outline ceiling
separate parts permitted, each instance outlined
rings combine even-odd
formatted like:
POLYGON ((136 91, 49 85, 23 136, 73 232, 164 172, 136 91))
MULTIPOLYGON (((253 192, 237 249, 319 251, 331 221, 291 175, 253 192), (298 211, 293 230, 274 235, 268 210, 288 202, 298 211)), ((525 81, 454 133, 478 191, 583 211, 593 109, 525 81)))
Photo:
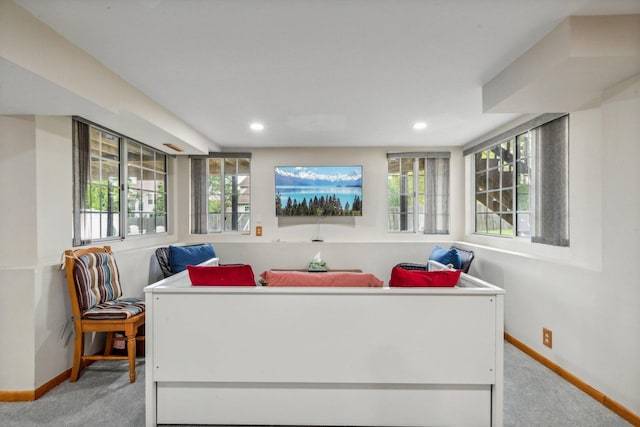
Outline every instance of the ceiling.
MULTIPOLYGON (((522 113, 485 113, 482 109, 482 87, 570 15, 599 15, 640 13, 640 0, 341 0, 13 0, 39 19, 207 138, 211 148, 339 146, 461 146, 518 117, 522 113), (252 132, 248 125, 257 120, 265 125, 263 132, 252 132), (427 128, 417 132, 411 126, 418 121, 427 122, 427 128)), ((22 110, 33 108, 33 113, 47 114, 46 105, 38 104, 39 81, 31 83, 33 93, 21 93, 22 110)), ((64 105, 66 94, 56 97, 57 106, 64 105)), ((6 63, 3 72, 12 71, 6 63)))

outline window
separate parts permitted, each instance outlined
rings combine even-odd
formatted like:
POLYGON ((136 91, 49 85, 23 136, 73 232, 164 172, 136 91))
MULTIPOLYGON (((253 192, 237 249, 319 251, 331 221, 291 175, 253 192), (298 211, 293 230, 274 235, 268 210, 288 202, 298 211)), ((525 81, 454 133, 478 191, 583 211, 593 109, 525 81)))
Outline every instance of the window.
POLYGON ((222 232, 250 232, 251 195, 250 186, 250 165, 251 155, 247 153, 219 153, 204 157, 191 157, 192 195, 192 216, 191 233, 200 234, 222 232))
MULTIPOLYGON (((521 147, 529 144, 529 137, 525 134, 508 140, 475 154, 475 190, 476 212, 476 233, 514 236, 514 232, 522 236, 529 236, 529 219, 528 212, 521 212, 519 218, 514 207, 514 194, 517 194, 517 204, 523 209, 528 209, 529 204, 528 197, 528 174, 516 176, 516 162, 520 167, 526 159, 522 159, 517 156, 521 151, 521 147), (516 180, 524 182, 516 188, 516 180), (514 219, 518 224, 517 228, 514 219)), ((528 151, 525 147, 522 151, 528 151)))
POLYGON ((73 240, 78 244, 84 244, 96 240, 102 240, 120 237, 120 138, 114 134, 77 122, 76 128, 82 127, 82 131, 76 130, 76 136, 82 139, 81 143, 76 144, 77 154, 77 163, 74 161, 75 171, 82 174, 79 180, 74 180, 74 184, 78 187, 76 192, 75 225, 76 235, 73 240))
POLYGON ((166 155, 138 143, 127 140, 127 235, 146 234, 166 231, 166 155))
POLYGON ((387 157, 388 169, 388 230, 392 232, 421 232, 427 234, 445 234, 449 232, 449 161, 450 153, 389 153, 387 157))
POLYGON ((532 242, 568 246, 568 115, 544 115, 482 144, 483 149, 474 153, 475 233, 489 235, 531 238, 532 242))
POLYGON ((73 167, 74 173, 74 227, 73 246, 89 244, 94 241, 121 239, 128 235, 149 234, 166 231, 166 155, 144 145, 128 139, 124 136, 78 119, 74 119, 73 167), (121 200, 125 193, 127 214, 122 215, 121 200))

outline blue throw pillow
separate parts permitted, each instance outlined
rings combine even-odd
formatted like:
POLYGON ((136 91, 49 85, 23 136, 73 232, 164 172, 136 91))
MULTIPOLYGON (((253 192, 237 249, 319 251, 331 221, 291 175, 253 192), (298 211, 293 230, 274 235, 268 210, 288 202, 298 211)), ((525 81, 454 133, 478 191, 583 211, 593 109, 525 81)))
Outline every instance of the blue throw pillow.
POLYGON ((457 250, 453 248, 449 249, 445 249, 438 246, 435 246, 429 257, 429 260, 433 260, 438 262, 444 265, 452 264, 454 269, 461 269, 461 258, 457 250))
POLYGON ((175 273, 181 272, 186 269, 187 265, 196 265, 215 257, 215 253, 212 244, 200 244, 202 245, 180 246, 169 245, 169 262, 171 270, 175 273))

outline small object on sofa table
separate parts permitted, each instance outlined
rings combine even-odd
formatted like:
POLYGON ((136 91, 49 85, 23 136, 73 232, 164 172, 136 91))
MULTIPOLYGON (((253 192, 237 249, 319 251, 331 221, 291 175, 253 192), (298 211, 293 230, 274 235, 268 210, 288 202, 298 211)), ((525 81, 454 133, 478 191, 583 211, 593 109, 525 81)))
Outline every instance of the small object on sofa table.
POLYGON ((318 252, 308 264, 308 271, 311 272, 326 272, 328 268, 326 263, 321 257, 321 252, 318 252))
POLYGON ((308 263, 308 271, 311 272, 326 272, 328 269, 326 263, 327 262, 321 261, 318 262, 312 261, 308 263))

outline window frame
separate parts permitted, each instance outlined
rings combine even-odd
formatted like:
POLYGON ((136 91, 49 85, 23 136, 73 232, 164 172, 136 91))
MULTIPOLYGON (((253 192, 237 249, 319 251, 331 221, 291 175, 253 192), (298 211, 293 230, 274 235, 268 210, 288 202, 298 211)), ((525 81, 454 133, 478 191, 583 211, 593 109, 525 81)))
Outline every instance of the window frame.
POLYGON ((211 153, 206 156, 190 156, 192 197, 191 208, 191 221, 190 234, 251 234, 251 207, 252 203, 251 192, 251 153, 211 153), (219 163, 216 167, 216 173, 211 173, 212 163, 219 163), (219 207, 212 210, 212 205, 219 207), (218 177, 217 181, 212 177, 218 177))
POLYGON ((425 182, 425 166, 424 158, 416 157, 408 157, 399 156, 387 159, 387 232, 404 234, 424 232, 425 182), (398 212, 394 212, 391 205, 392 193, 397 192, 398 202, 398 212), (390 171, 391 166, 390 162, 398 162, 398 173, 393 175, 390 171), (398 217, 397 223, 398 225, 397 229, 392 228, 393 217, 398 217), (405 171, 402 166, 411 161, 411 168, 405 171), (398 187, 392 189, 392 184, 398 187), (403 206, 405 206, 405 210, 403 213, 403 206), (397 184, 391 181, 398 181, 397 184), (411 215, 411 221, 408 220, 411 215), (406 187, 406 191, 402 189, 406 187))
POLYGON ((450 152, 410 152, 408 153, 387 153, 387 232, 403 234, 449 234, 450 217, 449 210, 450 176, 450 152), (410 199, 411 203, 406 206, 406 212, 402 213, 402 197, 410 199), (391 173, 392 162, 398 162, 398 173, 391 173), (404 174, 402 164, 412 162, 412 168, 405 168, 408 172, 404 174), (392 228, 394 216, 400 216, 397 221, 398 229, 392 228), (437 170, 442 167, 447 171, 444 175, 438 177, 437 170), (397 192, 398 206, 392 206, 392 199, 396 199, 397 192), (411 178, 411 182, 404 183, 403 177, 411 178), (391 188, 394 180, 398 181, 395 185, 399 188, 391 188), (430 212, 429 205, 435 208, 435 212, 430 212), (433 177, 434 183, 429 183, 429 176, 433 177), (408 215, 412 216, 409 226, 408 215), (402 190, 405 185, 408 191, 402 190), (392 211, 399 208, 398 212, 392 211), (402 229, 404 224, 407 229, 402 229))
MULTIPOLYGON (((127 209, 125 219, 125 224, 126 236, 132 236, 151 235, 167 233, 168 227, 168 219, 167 204, 168 194, 167 187, 168 169, 167 154, 140 142, 124 137, 125 145, 122 150, 125 154, 126 168, 124 175, 126 179, 123 191, 126 196, 127 209), (147 232, 147 228, 143 225, 138 233, 133 234, 130 221, 132 212, 140 215, 140 224, 144 224, 145 220, 153 219, 155 229, 151 232, 147 232), (131 211, 129 193, 140 190, 140 201, 141 209, 131 211), (140 169, 140 173, 141 181, 140 186, 132 189, 130 185, 131 178, 130 173, 131 168, 140 169), (140 156, 139 165, 132 164, 129 155, 131 146, 138 146, 140 150, 140 156), (148 196, 153 195, 153 212, 145 208, 145 196, 150 197, 148 196), (146 183, 153 174, 152 183, 155 189, 145 188, 145 181, 146 183), (158 216, 158 207, 159 200, 163 207, 162 212, 158 216), (145 158, 145 151, 149 154, 153 154, 153 159, 145 158), (162 167, 158 167, 158 156, 161 156, 162 167), (158 217, 164 218, 162 224, 158 224, 158 217), (165 231, 158 231, 158 227, 162 227, 165 231), (162 181, 158 180, 158 176, 163 177, 162 181)), ((151 204, 147 201, 146 206, 151 204)))
MULTIPOLYGON (((545 191, 540 186, 539 179, 543 177, 547 168, 540 164, 539 151, 548 144, 552 146, 565 147, 564 152, 560 157, 562 164, 556 161, 556 170, 564 171, 566 178, 564 182, 566 186, 561 192, 567 196, 561 211, 563 220, 568 222, 569 201, 568 196, 568 179, 569 157, 568 149, 569 139, 569 113, 547 113, 537 117, 485 141, 464 150, 463 154, 467 156, 471 155, 470 163, 471 167, 471 211, 473 228, 472 234, 482 236, 497 237, 558 246, 569 246, 568 229, 568 223, 565 230, 566 236, 561 237, 557 241, 547 241, 540 237, 540 227, 538 223, 544 214, 544 208, 539 201, 541 195, 540 191, 545 191), (513 233, 508 235, 478 231, 478 216, 485 213, 478 211, 478 176, 483 172, 478 170, 478 163, 476 158, 480 153, 488 152, 512 139, 514 143, 514 164, 511 188, 513 192, 511 211, 513 218, 513 233), (561 119, 564 126, 562 139, 550 139, 540 140, 537 136, 539 131, 555 126, 561 119), (520 206, 519 201, 524 194, 520 190, 528 187, 527 200, 529 209, 525 209, 520 206), (519 216, 528 216, 528 223, 524 230, 521 225, 519 216), (526 137, 525 147, 523 151, 518 139, 526 137), (519 166, 523 169, 520 175, 519 166)), ((485 210, 489 208, 487 199, 485 210)), ((485 171, 489 171, 488 162, 485 171)), ((551 223, 558 222, 551 219, 551 223)), ((485 192, 489 191, 488 187, 485 192)))
MULTIPOLYGON (((107 242, 147 236, 163 235, 168 233, 169 216, 168 211, 168 154, 155 148, 100 125, 79 117, 72 116, 73 133, 73 157, 72 161, 73 175, 73 224, 72 245, 76 247, 101 242, 107 242), (100 171, 104 160, 101 156, 97 158, 91 154, 91 136, 92 130, 112 136, 118 140, 117 159, 106 159, 110 163, 116 163, 118 170, 117 200, 118 210, 106 211, 107 215, 117 214, 119 217, 117 223, 117 233, 104 236, 100 230, 96 238, 92 220, 86 221, 87 215, 95 215, 87 205, 87 197, 91 197, 91 187, 103 185, 93 185, 91 173, 93 166, 92 162, 98 158, 100 171), (153 218, 155 224, 157 216, 156 208, 157 194, 162 193, 164 201, 162 216, 164 220, 164 231, 158 231, 157 225, 149 232, 131 233, 129 227, 129 146, 139 146, 142 154, 143 149, 153 154, 154 164, 161 160, 162 164, 161 173, 154 169, 154 207, 153 218), (79 126, 86 126, 88 142, 86 160, 81 159, 79 135, 79 126), (83 185, 81 175, 86 167, 86 181, 89 191, 82 189, 83 185), (157 191, 157 174, 162 177, 162 191, 157 191), (88 162, 85 166, 79 164, 84 161, 88 162)), ((144 159, 140 158, 140 171, 150 169, 141 166, 144 159)), ((141 189, 141 193, 152 193, 141 189)), ((98 215, 103 215, 103 211, 98 211, 98 215)))
POLYGON ((528 131, 516 135, 496 144, 474 153, 472 162, 473 168, 473 210, 474 234, 510 238, 521 238, 530 240, 532 211, 531 206, 531 197, 534 193, 532 176, 528 175, 528 181, 527 205, 530 209, 519 209, 520 194, 517 188, 525 186, 518 184, 519 175, 518 166, 526 161, 530 174, 532 170, 531 136, 528 131), (490 232, 487 225, 485 232, 478 230, 479 216, 487 218, 496 214, 500 219, 500 228, 497 233, 490 232), (519 230, 519 215, 529 217, 528 235, 524 230, 519 230), (500 210, 491 210, 489 200, 492 194, 499 194, 498 203, 500 210), (505 216, 511 216, 511 233, 503 233, 502 223, 509 221, 501 219, 505 216), (485 190, 478 191, 478 178, 480 174, 485 174, 485 190), (478 197, 479 193, 485 196, 485 208, 483 212, 478 211, 479 204, 478 197), (500 182, 496 185, 489 185, 491 172, 496 172, 500 182), (487 155, 483 161, 487 164, 482 171, 478 169, 478 156, 487 155), (528 144, 529 148, 525 157, 521 157, 520 143, 528 144), (510 169, 510 183, 504 184, 505 176, 505 168, 510 169), (504 200, 509 191, 511 192, 510 206, 506 209, 504 200), (496 165, 490 165, 490 157, 492 153, 496 159, 496 165), (505 152, 512 156, 511 160, 505 160, 505 152))

